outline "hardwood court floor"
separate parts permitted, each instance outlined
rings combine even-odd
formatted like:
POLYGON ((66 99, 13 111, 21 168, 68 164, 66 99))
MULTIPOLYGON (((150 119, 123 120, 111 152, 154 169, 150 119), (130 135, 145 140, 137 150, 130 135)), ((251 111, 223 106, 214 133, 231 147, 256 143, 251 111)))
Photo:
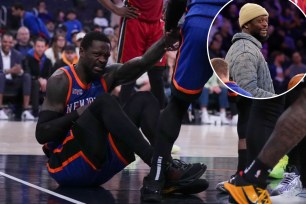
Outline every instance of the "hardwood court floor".
MULTIPOLYGON (((30 203, 37 203, 41 204, 48 203, 52 204, 73 203, 120 203, 124 204, 129 203, 140 203, 140 194, 139 190, 142 184, 142 179, 148 173, 149 169, 139 158, 111 180, 99 188, 59 188, 57 184, 49 177, 45 167, 46 159, 42 152, 41 147, 36 141, 34 135, 36 122, 14 122, 0 121, 0 204, 5 203, 11 204, 30 203)), ((226 126, 184 125, 176 144, 181 147, 181 151, 177 154, 172 156, 182 159, 187 162, 203 162, 208 165, 208 169, 202 177, 207 179, 210 183, 210 187, 204 192, 191 196, 182 196, 178 195, 165 197, 162 203, 228 203, 228 196, 225 194, 220 194, 215 188, 216 184, 221 181, 227 180, 235 171, 237 160, 237 139, 235 126, 226 126)), ((281 201, 273 203, 306 203, 306 199, 286 198, 282 198, 281 201)))

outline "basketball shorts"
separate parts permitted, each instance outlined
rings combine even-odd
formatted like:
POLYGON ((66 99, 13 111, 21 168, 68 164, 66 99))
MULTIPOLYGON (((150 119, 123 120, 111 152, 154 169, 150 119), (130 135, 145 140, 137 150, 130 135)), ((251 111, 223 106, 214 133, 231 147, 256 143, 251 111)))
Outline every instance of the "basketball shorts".
MULTIPOLYGON (((163 32, 164 22, 161 20, 154 23, 150 23, 136 19, 123 19, 120 31, 120 36, 118 48, 118 62, 123 63, 133 58, 141 56, 146 52, 146 50, 163 36, 163 32)), ((165 67, 166 63, 165 56, 159 61, 154 66, 165 67)))
POLYGON ((93 115, 88 111, 85 112, 88 114, 83 114, 87 119, 82 121, 89 121, 85 124, 76 122, 71 129, 63 142, 54 149, 50 155, 47 165, 50 176, 61 186, 97 186, 106 182, 119 172, 124 169, 127 165, 135 160, 134 153, 131 151, 121 143, 114 140, 110 133, 106 131, 101 132, 101 125, 93 115), (85 134, 83 137, 87 134, 97 134, 104 138, 96 142, 105 142, 104 148, 100 151, 106 151, 106 158, 102 161, 96 161, 95 157, 91 154, 90 147, 86 147, 79 142, 78 138, 81 134, 85 134))
POLYGON ((182 42, 180 47, 178 53, 177 61, 173 76, 172 85, 172 94, 175 96, 187 101, 193 101, 199 97, 205 84, 212 75, 213 72, 211 67, 207 53, 207 37, 210 25, 212 22, 212 18, 208 18, 201 16, 194 16, 186 18, 181 30, 182 42))

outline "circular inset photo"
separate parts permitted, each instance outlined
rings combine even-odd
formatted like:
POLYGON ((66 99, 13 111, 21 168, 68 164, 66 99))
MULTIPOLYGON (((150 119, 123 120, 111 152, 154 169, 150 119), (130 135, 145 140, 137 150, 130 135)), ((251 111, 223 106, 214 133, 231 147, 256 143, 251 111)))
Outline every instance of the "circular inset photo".
POLYGON ((306 20, 304 11, 306 7, 302 7, 302 1, 277 0, 253 1, 234 0, 225 5, 215 18, 211 26, 208 37, 207 47, 211 65, 216 75, 233 93, 256 99, 265 99, 275 97, 285 93, 295 87, 303 78, 306 71, 306 20))

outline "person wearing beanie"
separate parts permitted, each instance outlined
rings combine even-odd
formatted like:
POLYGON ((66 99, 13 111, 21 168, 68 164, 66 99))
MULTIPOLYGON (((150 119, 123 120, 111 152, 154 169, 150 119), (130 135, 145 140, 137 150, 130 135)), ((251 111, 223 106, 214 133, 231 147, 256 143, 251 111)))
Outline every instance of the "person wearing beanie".
POLYGON ((230 75, 231 80, 235 81, 241 88, 252 94, 254 98, 267 98, 276 96, 274 89, 272 80, 269 69, 264 57, 261 52, 262 47, 262 43, 268 39, 268 20, 269 14, 265 8, 257 4, 251 3, 247 3, 240 9, 238 22, 242 32, 235 34, 232 40, 233 44, 228 51, 225 59, 229 65, 230 75))

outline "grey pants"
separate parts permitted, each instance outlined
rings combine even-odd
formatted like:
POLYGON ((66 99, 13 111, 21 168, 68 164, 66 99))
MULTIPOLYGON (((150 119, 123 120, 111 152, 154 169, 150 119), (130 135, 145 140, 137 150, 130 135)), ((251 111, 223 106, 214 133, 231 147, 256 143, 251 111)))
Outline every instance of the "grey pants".
POLYGON ((24 96, 25 95, 29 96, 31 92, 31 75, 27 73, 25 73, 21 76, 14 77, 12 80, 7 80, 4 73, 0 73, 0 94, 3 94, 8 92, 8 89, 10 93, 11 92, 18 93, 20 88, 22 88, 22 92, 24 96))

